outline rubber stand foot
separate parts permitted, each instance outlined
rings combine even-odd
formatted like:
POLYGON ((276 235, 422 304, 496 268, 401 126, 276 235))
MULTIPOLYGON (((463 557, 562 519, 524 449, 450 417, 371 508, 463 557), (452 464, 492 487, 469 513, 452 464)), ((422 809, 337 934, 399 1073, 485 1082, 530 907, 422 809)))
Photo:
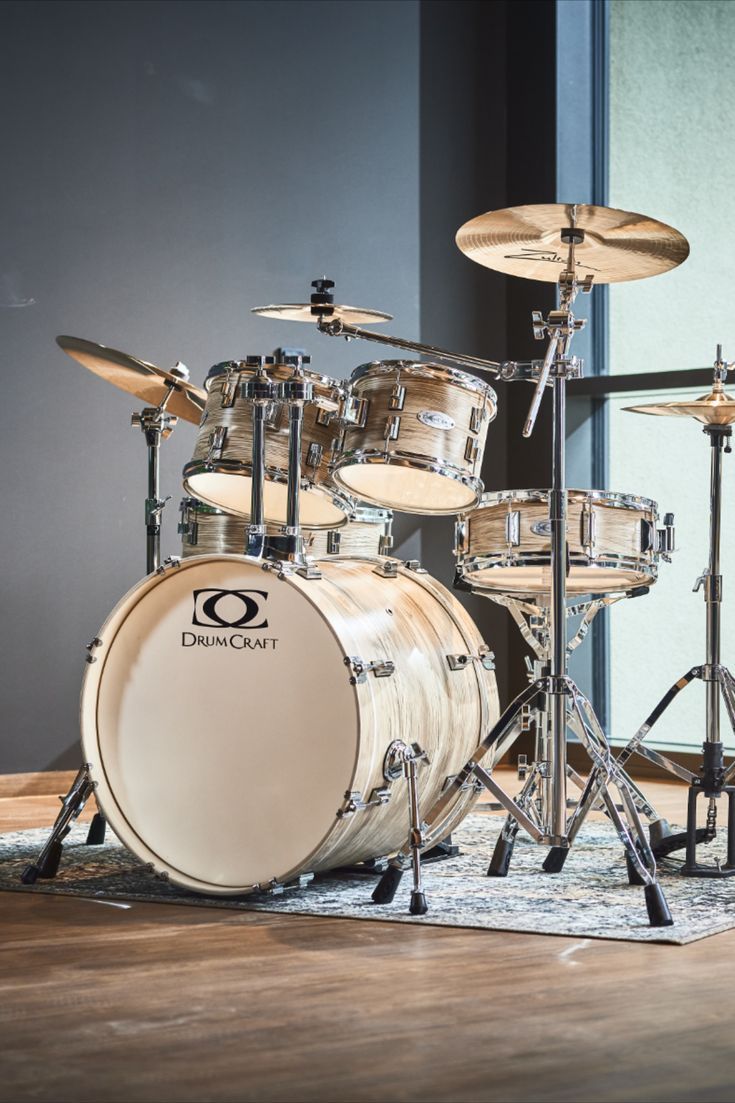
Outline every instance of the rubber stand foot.
POLYGON ((674 922, 668 907, 662 888, 658 881, 645 885, 644 892, 650 927, 661 927, 672 926, 674 922))
POLYGON ((672 831, 669 822, 663 818, 652 821, 649 825, 649 840, 651 848, 655 853, 655 848, 661 844, 664 839, 672 835, 672 831))
POLYGON ((55 877, 59 867, 63 848, 61 841, 56 841, 49 847, 48 852, 45 858, 38 862, 39 877, 46 879, 51 879, 55 877))
POLYGON ((97 812, 91 821, 86 840, 86 845, 100 845, 104 843, 106 831, 106 821, 102 814, 97 812))
POLYGON ((411 895, 409 911, 411 915, 423 915, 427 913, 428 909, 425 895, 422 891, 412 890, 411 895))
POLYGON ((507 876, 514 848, 514 840, 505 839, 502 835, 498 838, 487 872, 487 877, 503 877, 507 876))
POLYGON ((403 871, 393 866, 389 866, 378 883, 372 894, 373 903, 382 904, 392 903, 403 875, 403 871))
POLYGON ((31 864, 24 869, 20 876, 21 882, 25 884, 34 884, 37 880, 39 876, 39 869, 35 864, 31 864))
MULTIPOLYGON (((631 859, 627 851, 626 852, 626 865, 629 884, 638 886, 647 884, 646 882, 631 859)), ((636 846, 639 856, 643 861, 641 854, 640 847, 636 846)))
POLYGON ((544 860, 542 867, 543 871, 549 873, 558 873, 562 870, 569 853, 569 847, 552 847, 544 860))

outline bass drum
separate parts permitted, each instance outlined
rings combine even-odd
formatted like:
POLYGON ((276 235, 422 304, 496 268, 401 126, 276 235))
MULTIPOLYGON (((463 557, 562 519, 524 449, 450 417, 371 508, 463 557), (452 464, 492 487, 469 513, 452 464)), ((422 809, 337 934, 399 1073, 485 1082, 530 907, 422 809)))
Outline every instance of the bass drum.
MULTIPOLYGON (((385 559, 341 558, 319 562, 321 577, 309 579, 244 556, 192 556, 146 578, 121 600, 100 631, 83 684, 81 704, 82 745, 101 808, 121 842, 156 871, 188 889, 211 894, 243 894, 311 873, 394 853, 407 841, 408 807, 404 779, 386 780, 383 764, 393 740, 419 744, 429 757, 419 770, 421 801, 427 809, 470 757, 500 713, 491 657, 470 617, 447 590, 427 574, 385 559)), ((431 843, 446 835, 466 814, 476 795, 471 787, 458 794, 431 843)))

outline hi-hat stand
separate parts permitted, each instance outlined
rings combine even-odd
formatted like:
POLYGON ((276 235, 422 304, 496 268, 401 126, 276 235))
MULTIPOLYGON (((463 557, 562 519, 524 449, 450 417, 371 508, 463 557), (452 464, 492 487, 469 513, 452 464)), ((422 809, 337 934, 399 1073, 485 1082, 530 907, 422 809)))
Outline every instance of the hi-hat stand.
MULTIPOLYGON (((552 484, 549 500, 551 547, 551 581, 549 607, 550 652, 547 673, 536 679, 508 707, 465 766, 449 784, 422 821, 418 814, 412 817, 410 842, 391 862, 372 896, 376 904, 392 901, 403 873, 410 864, 414 870, 410 913, 423 914, 428 910, 421 879, 420 854, 432 837, 441 838, 442 820, 458 789, 476 782, 489 790, 513 819, 537 843, 552 847, 543 866, 548 873, 560 871, 587 812, 601 800, 623 844, 631 882, 643 883, 649 921, 652 926, 667 926, 673 923, 656 871, 656 863, 637 808, 630 780, 614 757, 591 705, 568 675, 566 618, 567 502, 565 460, 566 440, 566 380, 581 373, 581 362, 570 355, 571 338, 585 323, 575 318, 571 308, 579 290, 591 291, 592 276, 578 281, 574 247, 584 241, 584 231, 573 225, 561 230, 561 240, 567 247, 566 267, 559 277, 559 307, 545 318, 534 313, 534 333, 538 339, 548 338, 547 352, 540 368, 529 366, 538 380, 523 432, 527 438, 531 434, 545 388, 552 386, 553 402, 552 484), (548 774, 543 819, 537 820, 531 810, 509 796, 491 774, 495 764, 516 738, 525 712, 540 707, 548 716, 548 774), (592 766, 578 803, 567 818, 567 732, 570 713, 592 766), (490 751, 492 760, 487 768, 483 762, 490 751)), ((515 366, 477 360, 471 365, 507 378, 529 378, 528 370, 516 373, 515 366)), ((332 336, 363 336, 365 332, 338 322, 323 321, 318 328, 332 336)), ((394 337, 391 343, 426 352, 417 342, 403 342, 394 337)), ((368 339, 379 340, 379 335, 369 334, 368 339)))
MULTIPOLYGON (((179 419, 165 409, 176 388, 176 381, 171 381, 166 386, 163 398, 156 407, 146 407, 131 416, 131 425, 142 430, 147 448, 147 495, 145 501, 146 550, 146 575, 156 571, 160 565, 160 549, 161 515, 169 498, 160 499, 160 442, 169 437, 179 419)), ((63 842, 94 792, 95 787, 89 775, 88 765, 84 763, 80 768, 67 795, 59 797, 62 807, 55 821, 48 839, 35 861, 22 870, 21 881, 25 884, 34 884, 39 878, 50 879, 57 874, 63 850, 63 842)), ((105 841, 106 821, 98 807, 91 821, 85 845, 100 845, 105 841)), ((189 371, 183 364, 178 363, 169 372, 178 379, 188 381, 189 371)), ((86 662, 96 662, 94 652, 100 641, 95 637, 87 646, 86 662)))
MULTIPOLYGON (((706 659, 704 664, 694 667, 676 681, 659 702, 618 757, 618 765, 623 766, 636 753, 689 784, 686 831, 663 840, 655 849, 660 858, 684 846, 685 858, 681 871, 684 875, 713 878, 735 876, 735 761, 726 767, 721 732, 720 696, 724 704, 730 724, 735 735, 735 678, 721 660, 721 608, 723 597, 723 577, 721 571, 722 468, 723 453, 731 453, 732 424, 712 422, 704 425, 703 432, 709 438, 711 454, 710 489, 709 557, 707 567, 694 584, 694 593, 702 587, 706 610, 706 659), (663 754, 644 746, 644 739, 681 691, 695 679, 703 680, 706 692, 705 733, 702 764, 698 775, 693 773, 663 754), (710 842, 716 836, 717 802, 723 794, 728 797, 727 856, 725 863, 699 864, 695 851, 698 842, 710 842), (708 799, 706 827, 697 829, 697 802, 700 795, 708 799)), ((729 366, 723 359, 718 345, 714 374, 714 388, 710 398, 724 397, 724 384, 729 366)))

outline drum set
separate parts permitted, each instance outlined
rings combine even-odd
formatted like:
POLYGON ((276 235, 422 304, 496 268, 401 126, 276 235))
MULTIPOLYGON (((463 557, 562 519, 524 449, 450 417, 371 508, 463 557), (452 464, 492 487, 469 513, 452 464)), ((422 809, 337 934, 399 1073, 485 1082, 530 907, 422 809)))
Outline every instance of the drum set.
MULTIPOLYGON (((169 371, 93 342, 61 336, 60 347, 94 373, 149 403, 132 421, 142 429, 148 451, 146 577, 122 598, 89 646, 81 697, 82 766, 40 856, 21 876, 26 883, 56 874, 69 827, 93 794, 98 807, 87 842, 102 842, 105 823, 155 874, 196 892, 221 895, 280 890, 323 871, 358 864, 383 873, 372 895, 377 904, 392 901, 404 870, 412 868, 411 914, 427 912, 420 857, 448 837, 486 788, 507 813, 487 874, 506 876, 519 829, 549 850, 542 868, 558 873, 589 811, 606 812, 621 840, 631 883, 643 884, 649 923, 659 927, 673 922, 657 877, 656 854, 672 846, 672 832, 624 769, 648 727, 616 758, 587 699, 568 675, 568 658, 601 608, 646 593, 674 549, 674 519, 643 496, 566 488, 566 383, 583 372, 570 347, 583 322, 572 313, 576 298, 594 285, 657 275, 685 261, 689 246, 677 230, 644 216, 597 206, 551 204, 489 212, 461 227, 456 243, 473 261, 509 274, 558 284, 558 308, 533 318, 535 336, 547 342, 543 358, 527 362, 485 360, 365 329, 391 315, 335 303, 332 280, 315 280, 309 302, 253 308, 257 315, 311 324, 323 335, 379 342, 422 357, 364 363, 344 382, 316 373, 305 356, 251 356, 214 365, 199 391, 181 363, 169 371), (508 608, 533 652, 528 687, 500 713, 492 653, 458 599, 418 565, 391 557, 393 512, 455 515, 456 589, 477 592, 508 608), (524 436, 530 436, 545 392, 553 394, 552 486, 485 494, 480 472, 487 436, 497 412, 497 393, 478 373, 534 386, 524 436), (181 555, 160 562, 159 447, 180 420, 199 425, 180 506, 181 555), (493 771, 520 733, 535 729, 535 754, 519 796, 506 794, 493 771), (566 761, 570 732, 586 751, 590 772, 580 776, 566 761), (570 640, 567 620, 582 615, 581 625, 570 640), (181 691, 172 695, 160 691, 173 677, 181 691), (580 796, 568 801, 570 781, 580 796)), ((707 669, 735 718, 735 685, 711 649, 707 669)), ((720 382, 728 369, 718 356, 720 382)))

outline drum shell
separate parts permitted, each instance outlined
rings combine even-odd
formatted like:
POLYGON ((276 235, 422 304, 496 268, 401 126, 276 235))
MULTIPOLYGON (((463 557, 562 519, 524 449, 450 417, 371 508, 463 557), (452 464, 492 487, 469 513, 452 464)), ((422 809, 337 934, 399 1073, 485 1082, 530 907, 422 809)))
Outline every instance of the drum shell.
MULTIPOLYGON (((184 486, 196 497, 203 497, 202 490, 189 482, 190 477, 207 472, 236 476, 250 476, 252 469, 252 405, 241 396, 241 386, 253 376, 254 370, 241 366, 214 376, 207 382, 207 398, 192 459, 184 468, 184 486), (224 431, 224 442, 213 450, 215 430, 224 431)), ((302 493, 310 493, 310 488, 319 488, 321 493, 328 478, 329 469, 340 434, 339 412, 343 403, 343 391, 337 383, 312 373, 304 372, 305 378, 313 383, 315 403, 305 404, 303 411, 301 463, 302 493)), ((289 448, 288 410, 284 404, 275 402, 270 408, 265 431, 265 455, 266 479, 286 483, 288 474, 289 448)), ((267 369, 269 377, 279 384, 292 376, 292 368, 287 365, 275 365, 267 369)), ((266 521, 285 523, 285 517, 266 516, 266 521)), ((242 516, 249 516, 249 500, 247 506, 236 512, 242 516)), ((220 507, 223 503, 208 499, 212 505, 220 507)), ((235 512, 229 505, 228 512, 235 512)))
MULTIPOLYGON (((374 791, 387 787, 382 768, 386 751, 393 740, 418 741, 430 760, 418 770, 422 806, 427 809, 470 758, 499 714, 495 674, 476 660, 452 670, 446 655, 456 653, 478 656, 485 650, 481 635, 463 608, 446 589, 429 576, 398 565, 396 577, 385 577, 374 569, 387 561, 346 558, 322 561, 322 578, 307 580, 295 574, 272 576, 274 585, 293 587, 328 624, 345 656, 388 657, 396 664, 393 676, 377 677, 372 673, 351 679, 357 716, 357 755, 348 790, 339 794, 332 827, 318 845, 291 869, 272 869, 272 876, 258 882, 287 881, 307 872, 314 872, 393 853, 406 842, 407 800, 403 779, 392 782, 389 802, 351 812, 350 802, 368 801, 374 791)), ((243 557, 215 556, 189 559, 143 581, 121 601, 100 631, 93 665, 87 667, 81 698, 82 743, 100 804, 114 831, 135 854, 175 882, 204 893, 248 892, 259 885, 222 885, 186 875, 158 857, 154 841, 142 838, 119 805, 100 750, 98 698, 116 639, 131 610, 154 587, 167 585, 174 572, 186 572, 207 564, 233 561, 261 572, 261 564, 243 557)), ((456 793, 444 818, 438 822, 429 842, 445 837, 467 813, 477 794, 474 787, 456 793)), ((329 677, 350 678, 350 668, 340 662, 340 668, 328 671, 329 677)), ((248 841, 253 845, 267 845, 267 838, 248 841)), ((296 711, 294 722, 299 736, 301 718, 296 711)), ((227 775, 227 763, 220 763, 222 777, 227 775)))
MULTIPOLYGON (((390 533, 392 517, 391 511, 356 507, 343 527, 331 530, 302 529, 306 555, 318 558, 329 555, 354 555, 373 556, 387 554, 386 539, 390 533)), ((247 520, 190 499, 184 499, 181 504, 182 521, 178 527, 182 538, 182 557, 212 554, 244 554, 248 524, 247 520)), ((268 534, 278 535, 281 529, 270 525, 265 527, 268 534)))
POLYGON ((357 507, 348 519, 347 524, 335 530, 309 530, 304 533, 307 543, 307 554, 318 559, 332 555, 365 556, 369 557, 387 554, 386 539, 390 537, 392 518, 391 511, 357 507))
MULTIPOLYGON (((495 394, 489 386, 467 374, 439 366, 399 361, 385 361, 363 366, 353 374, 350 391, 353 408, 358 411, 359 423, 346 426, 333 470, 335 481, 352 493, 344 474, 347 468, 361 462, 390 463, 442 472, 452 479, 462 481, 472 491, 465 497, 468 506, 479 499, 482 492, 480 474, 489 424, 497 412, 495 394), (397 398, 397 388, 404 388, 403 396, 397 398), (392 439, 388 435, 392 425, 396 434, 392 439), (438 415, 433 425, 431 415, 438 415)), ((411 507, 410 512, 458 512, 454 506, 443 508, 427 501, 425 508, 411 507)), ((377 504, 396 509, 405 508, 403 502, 374 500, 377 504)))
MULTIPOLYGON (((567 545, 572 569, 567 580, 568 593, 610 592, 650 584, 656 581, 659 553, 656 547, 657 503, 645 498, 602 491, 568 490, 567 545)), ((523 592, 546 592, 551 545, 548 523, 549 515, 548 490, 520 490, 486 494, 477 509, 462 516, 457 525, 456 550, 459 574, 478 587, 510 592, 513 567, 524 568, 523 592), (508 516, 514 512, 518 515, 515 525, 510 525, 508 516), (546 524, 547 531, 534 531, 532 527, 546 524), (529 584, 534 567, 536 576, 529 584), (513 530, 513 542, 507 538, 513 530)))

